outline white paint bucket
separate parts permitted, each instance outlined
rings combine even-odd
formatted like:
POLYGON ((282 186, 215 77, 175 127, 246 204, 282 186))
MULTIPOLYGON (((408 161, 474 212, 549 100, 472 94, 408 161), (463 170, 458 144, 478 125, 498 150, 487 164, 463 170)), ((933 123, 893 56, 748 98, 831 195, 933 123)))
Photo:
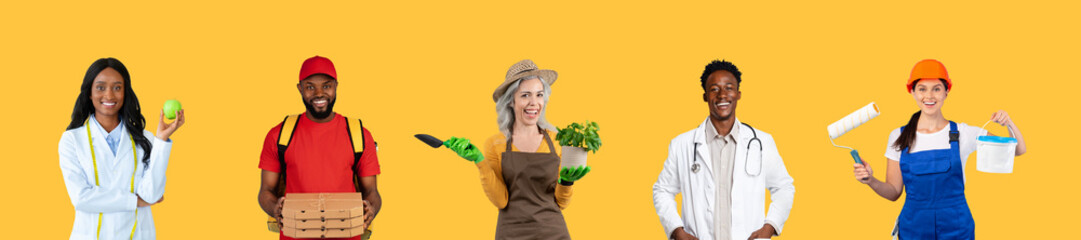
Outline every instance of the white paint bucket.
POLYGON ((578 147, 561 146, 561 159, 560 168, 567 167, 572 167, 585 166, 587 159, 587 152, 584 148, 578 147))
POLYGON ((1012 173, 1017 142, 1017 138, 997 136, 979 136, 977 142, 977 170, 990 173, 1012 173))

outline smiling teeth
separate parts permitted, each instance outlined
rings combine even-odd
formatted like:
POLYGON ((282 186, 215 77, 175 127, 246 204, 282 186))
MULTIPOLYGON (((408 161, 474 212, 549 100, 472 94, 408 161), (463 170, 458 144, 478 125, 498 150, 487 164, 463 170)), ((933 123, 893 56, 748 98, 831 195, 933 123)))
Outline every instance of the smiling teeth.
POLYGON ((924 102, 924 104, 931 105, 935 104, 937 102, 924 102))
POLYGON ((110 106, 116 105, 115 101, 114 103, 102 103, 103 105, 110 106))
POLYGON ((714 105, 716 106, 727 106, 731 104, 727 102, 722 102, 724 103, 718 103, 714 105))

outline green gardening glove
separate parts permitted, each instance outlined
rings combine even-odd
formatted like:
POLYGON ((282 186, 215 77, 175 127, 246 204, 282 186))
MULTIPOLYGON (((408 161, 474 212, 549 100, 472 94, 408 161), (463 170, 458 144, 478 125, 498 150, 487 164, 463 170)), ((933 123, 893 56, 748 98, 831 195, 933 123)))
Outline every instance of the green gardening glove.
POLYGON ((576 167, 563 167, 560 172, 560 184, 565 186, 569 186, 573 184, 573 182, 578 180, 585 176, 585 175, 591 171, 591 167, 587 166, 580 166, 576 167))
POLYGON ((475 164, 480 162, 484 160, 484 157, 480 150, 477 147, 470 143, 470 140, 464 138, 453 137, 443 142, 443 145, 455 152, 461 157, 467 160, 474 162, 475 164))

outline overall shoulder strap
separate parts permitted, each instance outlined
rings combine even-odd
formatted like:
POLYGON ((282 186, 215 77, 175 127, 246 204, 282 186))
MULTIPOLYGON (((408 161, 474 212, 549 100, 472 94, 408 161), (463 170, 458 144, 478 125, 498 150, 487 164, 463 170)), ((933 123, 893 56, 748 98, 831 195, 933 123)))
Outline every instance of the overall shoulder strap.
POLYGON ((959 142, 959 133, 956 122, 950 121, 949 122, 950 131, 949 134, 949 141, 952 142, 959 142))
MULTIPOLYGON (((909 153, 909 148, 911 147, 907 147, 905 148, 900 150, 902 156, 909 153)), ((902 133, 903 133, 907 125, 903 126, 901 126, 899 131, 902 133)), ((897 139, 895 139, 891 141, 895 141, 897 139)), ((892 148, 892 144, 890 147, 892 148)), ((899 136, 898 139, 900 138, 899 136)))

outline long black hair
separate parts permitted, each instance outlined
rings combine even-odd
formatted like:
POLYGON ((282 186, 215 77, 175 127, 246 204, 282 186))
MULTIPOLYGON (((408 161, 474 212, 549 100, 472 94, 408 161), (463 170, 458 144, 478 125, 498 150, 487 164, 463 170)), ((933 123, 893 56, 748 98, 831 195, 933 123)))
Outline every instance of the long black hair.
POLYGON ((91 98, 90 100, 92 85, 94 80, 98 74, 107 68, 111 68, 119 72, 123 79, 124 89, 124 98, 122 106, 119 112, 119 116, 123 121, 126 129, 134 140, 136 144, 144 150, 143 161, 145 167, 149 163, 149 159, 152 147, 149 141, 143 133, 145 126, 145 119, 141 113, 141 108, 137 97, 132 87, 131 80, 129 73, 125 66, 118 60, 114 58, 101 58, 91 64, 85 75, 80 88, 80 93, 75 102, 75 104, 67 130, 74 129, 83 126, 87 119, 95 110, 91 98))
MULTIPOLYGON (((906 126, 903 129, 900 135, 893 145, 898 151, 903 151, 911 147, 915 140, 916 134, 916 130, 920 116, 923 111, 918 111, 913 114, 906 126)), ((939 79, 943 84, 946 88, 946 91, 949 91, 949 83, 944 79, 939 79)), ((916 86, 914 83, 911 90, 913 90, 916 86)))
POLYGON ((923 111, 918 111, 913 114, 910 120, 904 128, 903 128, 901 133, 897 140, 895 141, 894 146, 898 151, 903 151, 909 148, 913 143, 915 139, 915 135, 918 122, 920 116, 923 111))

